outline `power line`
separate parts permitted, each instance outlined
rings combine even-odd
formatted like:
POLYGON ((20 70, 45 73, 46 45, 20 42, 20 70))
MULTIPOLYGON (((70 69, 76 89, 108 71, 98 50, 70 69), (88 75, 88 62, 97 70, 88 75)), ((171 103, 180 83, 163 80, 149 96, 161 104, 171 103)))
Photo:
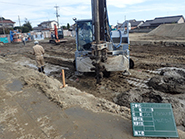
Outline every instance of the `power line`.
POLYGON ((32 6, 37 7, 50 7, 48 6, 33 5, 25 4, 16 3, 6 2, 0 1, 0 3, 9 4, 15 5, 26 6, 30 6, 34 7, 32 6))

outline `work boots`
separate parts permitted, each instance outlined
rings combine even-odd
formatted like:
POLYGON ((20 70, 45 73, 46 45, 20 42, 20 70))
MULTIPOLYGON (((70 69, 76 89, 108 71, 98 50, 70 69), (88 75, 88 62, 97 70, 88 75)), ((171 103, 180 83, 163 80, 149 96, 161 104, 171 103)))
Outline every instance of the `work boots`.
POLYGON ((40 67, 42 68, 38 68, 39 73, 40 72, 43 72, 45 74, 44 70, 44 66, 40 67))
POLYGON ((41 68, 38 68, 38 71, 41 72, 41 68))
POLYGON ((41 69, 41 71, 45 74, 44 70, 44 66, 42 66, 41 69))

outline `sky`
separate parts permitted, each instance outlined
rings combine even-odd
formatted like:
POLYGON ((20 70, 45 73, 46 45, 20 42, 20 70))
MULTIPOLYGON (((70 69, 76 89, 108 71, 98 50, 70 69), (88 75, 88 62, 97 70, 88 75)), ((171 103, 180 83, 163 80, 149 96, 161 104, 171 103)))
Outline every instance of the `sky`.
MULTIPOLYGON (((91 0, 41 0, 43 1, 37 0, 0 0, 0 16, 5 17, 3 18, 9 19, 15 22, 15 26, 23 25, 26 19, 31 23, 32 27, 36 27, 39 24, 44 21, 49 21, 53 20, 57 21, 56 14, 56 6, 58 6, 59 22, 60 26, 67 26, 67 22, 71 25, 74 24, 73 18, 82 19, 91 19, 91 0), (20 23, 18 22, 20 18, 20 23)), ((130 20, 135 19, 138 21, 142 20, 144 21, 153 19, 157 17, 172 16, 181 15, 185 16, 185 0, 107 0, 107 4, 109 20, 110 25, 115 25, 118 23, 122 23, 126 20, 130 20)))

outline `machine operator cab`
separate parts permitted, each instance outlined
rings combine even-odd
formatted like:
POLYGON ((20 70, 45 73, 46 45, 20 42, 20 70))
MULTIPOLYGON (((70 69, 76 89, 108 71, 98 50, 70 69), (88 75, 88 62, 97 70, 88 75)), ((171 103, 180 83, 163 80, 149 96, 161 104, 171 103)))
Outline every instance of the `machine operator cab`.
POLYGON ((91 51, 91 42, 93 41, 92 28, 92 21, 90 20, 80 20, 76 21, 76 37, 77 51, 91 51))
POLYGON ((76 47, 75 56, 74 65, 76 70, 75 74, 77 75, 81 75, 81 73, 86 72, 91 72, 92 65, 92 61, 90 60, 89 55, 91 55, 92 47, 91 49, 92 45, 93 37, 92 20, 75 20, 75 24, 76 38, 76 47))
POLYGON ((64 37, 63 32, 63 28, 59 28, 58 31, 58 39, 63 39, 64 37))

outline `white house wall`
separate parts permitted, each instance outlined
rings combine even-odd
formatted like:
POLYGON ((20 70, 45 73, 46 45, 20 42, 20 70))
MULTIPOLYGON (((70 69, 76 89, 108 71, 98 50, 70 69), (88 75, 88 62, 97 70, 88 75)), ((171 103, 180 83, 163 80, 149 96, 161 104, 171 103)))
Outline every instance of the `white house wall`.
POLYGON ((51 24, 50 25, 53 30, 54 30, 54 24, 56 24, 58 26, 57 22, 51 22, 51 24))
POLYGON ((63 30, 64 36, 72 36, 72 32, 67 30, 63 30))
POLYGON ((141 26, 144 22, 141 22, 137 27, 141 26))
POLYGON ((181 19, 177 22, 180 23, 184 23, 184 19, 183 18, 179 18, 181 19))
POLYGON ((4 27, 3 26, 7 28, 13 28, 14 24, 8 23, 0 23, 0 27, 4 27))

